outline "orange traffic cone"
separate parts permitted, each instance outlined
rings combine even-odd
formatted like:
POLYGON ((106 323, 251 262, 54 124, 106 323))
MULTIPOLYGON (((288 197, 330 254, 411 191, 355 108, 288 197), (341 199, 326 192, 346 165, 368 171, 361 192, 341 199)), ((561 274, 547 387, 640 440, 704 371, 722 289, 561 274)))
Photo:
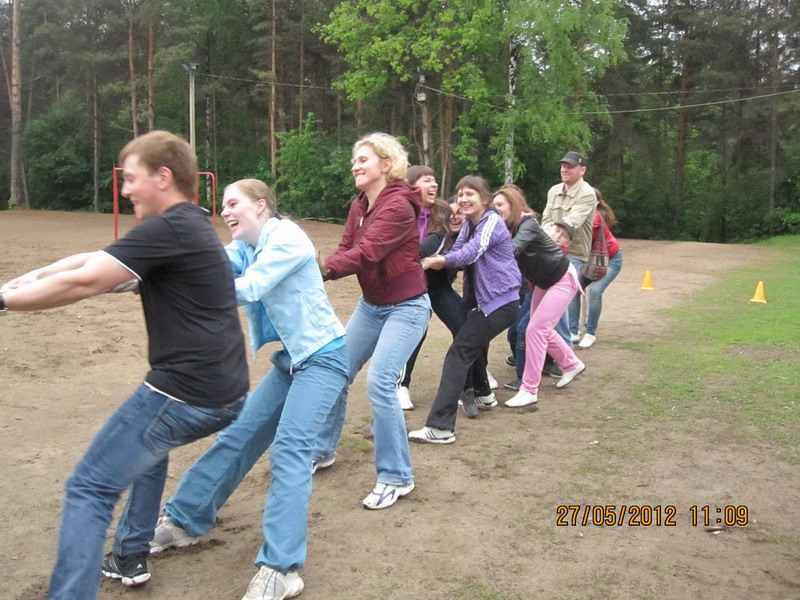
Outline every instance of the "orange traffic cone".
POLYGON ((759 281, 755 292, 753 298, 749 301, 752 303, 768 303, 765 297, 764 286, 763 281, 759 281))
POLYGON ((653 287, 651 274, 650 270, 646 270, 642 284, 639 290, 648 291, 652 291, 656 288, 653 287))

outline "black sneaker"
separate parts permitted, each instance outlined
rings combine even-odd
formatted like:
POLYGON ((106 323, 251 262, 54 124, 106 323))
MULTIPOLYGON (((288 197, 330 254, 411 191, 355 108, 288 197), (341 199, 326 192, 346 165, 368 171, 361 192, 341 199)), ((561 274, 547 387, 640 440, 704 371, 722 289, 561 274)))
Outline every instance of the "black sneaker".
POLYGON ((465 415, 470 418, 476 418, 478 415, 478 408, 474 391, 470 390, 465 390, 462 394, 459 400, 459 405, 462 409, 465 415))
POLYGON ((123 584, 127 586, 134 586, 142 584, 148 581, 152 577, 148 570, 146 560, 148 553, 146 552, 135 554, 125 557, 118 556, 111 552, 106 555, 102 564, 102 574, 107 577, 114 579, 120 579, 123 584))
POLYGON ((514 367, 516 366, 516 358, 514 354, 511 354, 506 357, 505 361, 507 365, 514 367))
POLYGON ((555 362, 551 360, 547 360, 543 367, 542 374, 547 375, 559 378, 563 375, 562 371, 555 362))
POLYGON ((514 379, 516 380, 504 384, 504 387, 511 390, 518 391, 520 388, 521 384, 521 380, 519 379, 514 379))

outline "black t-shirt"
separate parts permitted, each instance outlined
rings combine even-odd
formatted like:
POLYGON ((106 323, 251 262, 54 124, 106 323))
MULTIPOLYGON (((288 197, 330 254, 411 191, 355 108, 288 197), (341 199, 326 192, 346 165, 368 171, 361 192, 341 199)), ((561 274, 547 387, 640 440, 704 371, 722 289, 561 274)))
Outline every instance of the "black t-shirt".
POLYGON ((243 333, 239 322, 232 269, 221 243, 202 210, 191 203, 183 202, 156 216, 144 220, 125 237, 107 247, 105 251, 133 273, 140 281, 139 285, 149 341, 148 355, 151 369, 144 380, 163 393, 191 404, 207 407, 220 407, 235 401, 248 391, 249 381, 243 333))

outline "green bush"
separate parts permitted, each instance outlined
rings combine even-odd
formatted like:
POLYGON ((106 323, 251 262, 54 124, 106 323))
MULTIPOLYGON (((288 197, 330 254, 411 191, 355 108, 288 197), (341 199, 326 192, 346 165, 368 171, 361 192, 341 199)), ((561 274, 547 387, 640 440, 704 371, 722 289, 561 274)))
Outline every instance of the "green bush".
POLYGON ((310 113, 301 126, 294 130, 279 134, 280 146, 277 164, 280 175, 276 183, 281 211, 298 218, 310 218, 340 222, 346 219, 349 205, 356 193, 350 172, 350 147, 339 147, 330 136, 319 130, 319 121, 310 113))

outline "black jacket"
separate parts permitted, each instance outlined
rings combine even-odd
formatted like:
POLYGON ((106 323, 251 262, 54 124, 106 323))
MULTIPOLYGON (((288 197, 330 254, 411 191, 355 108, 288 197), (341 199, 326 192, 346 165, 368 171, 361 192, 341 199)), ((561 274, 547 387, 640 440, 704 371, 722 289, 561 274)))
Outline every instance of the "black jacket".
POLYGON ((513 232, 513 245, 515 257, 524 278, 533 285, 545 289, 549 288, 561 279, 569 267, 569 260, 562 250, 557 246, 532 216, 524 216, 513 232))

